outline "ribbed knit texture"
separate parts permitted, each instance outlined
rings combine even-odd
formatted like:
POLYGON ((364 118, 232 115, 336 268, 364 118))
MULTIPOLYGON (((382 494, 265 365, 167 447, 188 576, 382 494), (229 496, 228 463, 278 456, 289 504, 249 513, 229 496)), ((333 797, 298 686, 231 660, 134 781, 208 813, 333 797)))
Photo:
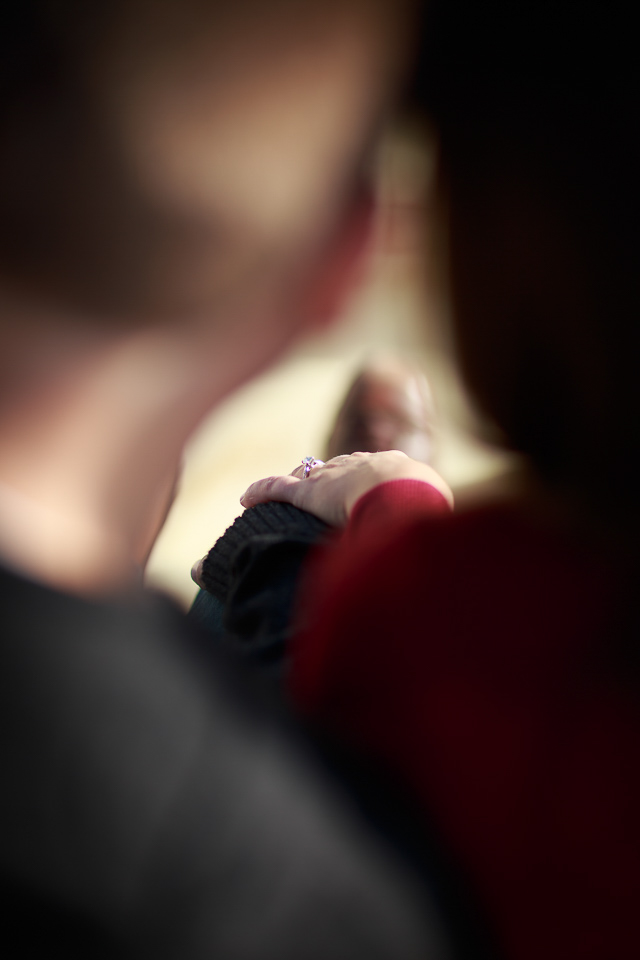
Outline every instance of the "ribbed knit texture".
POLYGON ((202 581, 207 591, 223 602, 227 601, 232 582, 235 556, 252 540, 259 539, 266 544, 273 536, 274 542, 288 540, 295 543, 312 545, 333 529, 312 514, 287 503, 271 501, 246 509, 216 542, 204 559, 201 572, 202 581))

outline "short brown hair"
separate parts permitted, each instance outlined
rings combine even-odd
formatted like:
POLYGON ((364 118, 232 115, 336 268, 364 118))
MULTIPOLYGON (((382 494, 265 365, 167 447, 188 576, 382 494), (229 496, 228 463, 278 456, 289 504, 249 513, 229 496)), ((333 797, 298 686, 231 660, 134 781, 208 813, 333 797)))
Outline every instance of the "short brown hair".
POLYGON ((137 71, 204 38, 227 46, 249 33, 265 44, 278 37, 278 43, 294 42, 330 17, 353 13, 393 17, 394 3, 382 0, 159 0, 7 0, 0 9, 0 281, 34 296, 114 318, 143 309, 159 263, 171 262, 173 246, 178 240, 183 251, 198 247, 205 231, 210 243, 213 226, 148 200, 131 177, 110 134, 108 118, 96 92, 96 73, 127 51, 137 71))

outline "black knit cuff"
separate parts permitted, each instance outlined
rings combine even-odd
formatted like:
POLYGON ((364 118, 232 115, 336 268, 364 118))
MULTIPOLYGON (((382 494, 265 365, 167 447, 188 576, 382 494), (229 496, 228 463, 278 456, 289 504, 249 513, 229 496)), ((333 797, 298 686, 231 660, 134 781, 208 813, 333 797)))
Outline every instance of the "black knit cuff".
POLYGON ((310 546, 326 537, 332 528, 314 515, 287 503, 272 501, 246 509, 216 542, 204 559, 201 570, 201 580, 206 590, 225 604, 233 582, 234 568, 234 559, 251 541, 258 541, 265 547, 286 542, 310 546))

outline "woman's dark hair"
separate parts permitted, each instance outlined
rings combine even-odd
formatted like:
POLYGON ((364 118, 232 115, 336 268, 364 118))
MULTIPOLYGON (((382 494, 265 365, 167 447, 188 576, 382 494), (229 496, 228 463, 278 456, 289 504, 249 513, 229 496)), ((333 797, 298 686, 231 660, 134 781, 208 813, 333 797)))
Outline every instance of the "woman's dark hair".
POLYGON ((503 429, 512 446, 529 454, 543 477, 597 499, 605 485, 608 501, 625 512, 635 507, 635 468, 639 403, 638 348, 638 189, 640 141, 637 119, 637 58, 629 4, 615 0, 609 4, 542 0, 431 0, 425 16, 423 48, 414 91, 439 130, 443 179, 451 212, 450 237, 455 324, 464 373, 481 404, 503 429))

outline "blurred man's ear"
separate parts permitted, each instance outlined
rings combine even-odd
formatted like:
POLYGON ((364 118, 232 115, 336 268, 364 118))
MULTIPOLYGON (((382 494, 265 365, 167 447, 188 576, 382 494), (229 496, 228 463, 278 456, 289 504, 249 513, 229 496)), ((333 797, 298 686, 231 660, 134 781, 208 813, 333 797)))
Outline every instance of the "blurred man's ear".
POLYGON ((306 291, 306 302, 304 306, 311 329, 323 329, 339 318, 350 296, 363 280, 371 247, 375 224, 375 199, 371 187, 362 187, 342 218, 314 272, 306 291))

